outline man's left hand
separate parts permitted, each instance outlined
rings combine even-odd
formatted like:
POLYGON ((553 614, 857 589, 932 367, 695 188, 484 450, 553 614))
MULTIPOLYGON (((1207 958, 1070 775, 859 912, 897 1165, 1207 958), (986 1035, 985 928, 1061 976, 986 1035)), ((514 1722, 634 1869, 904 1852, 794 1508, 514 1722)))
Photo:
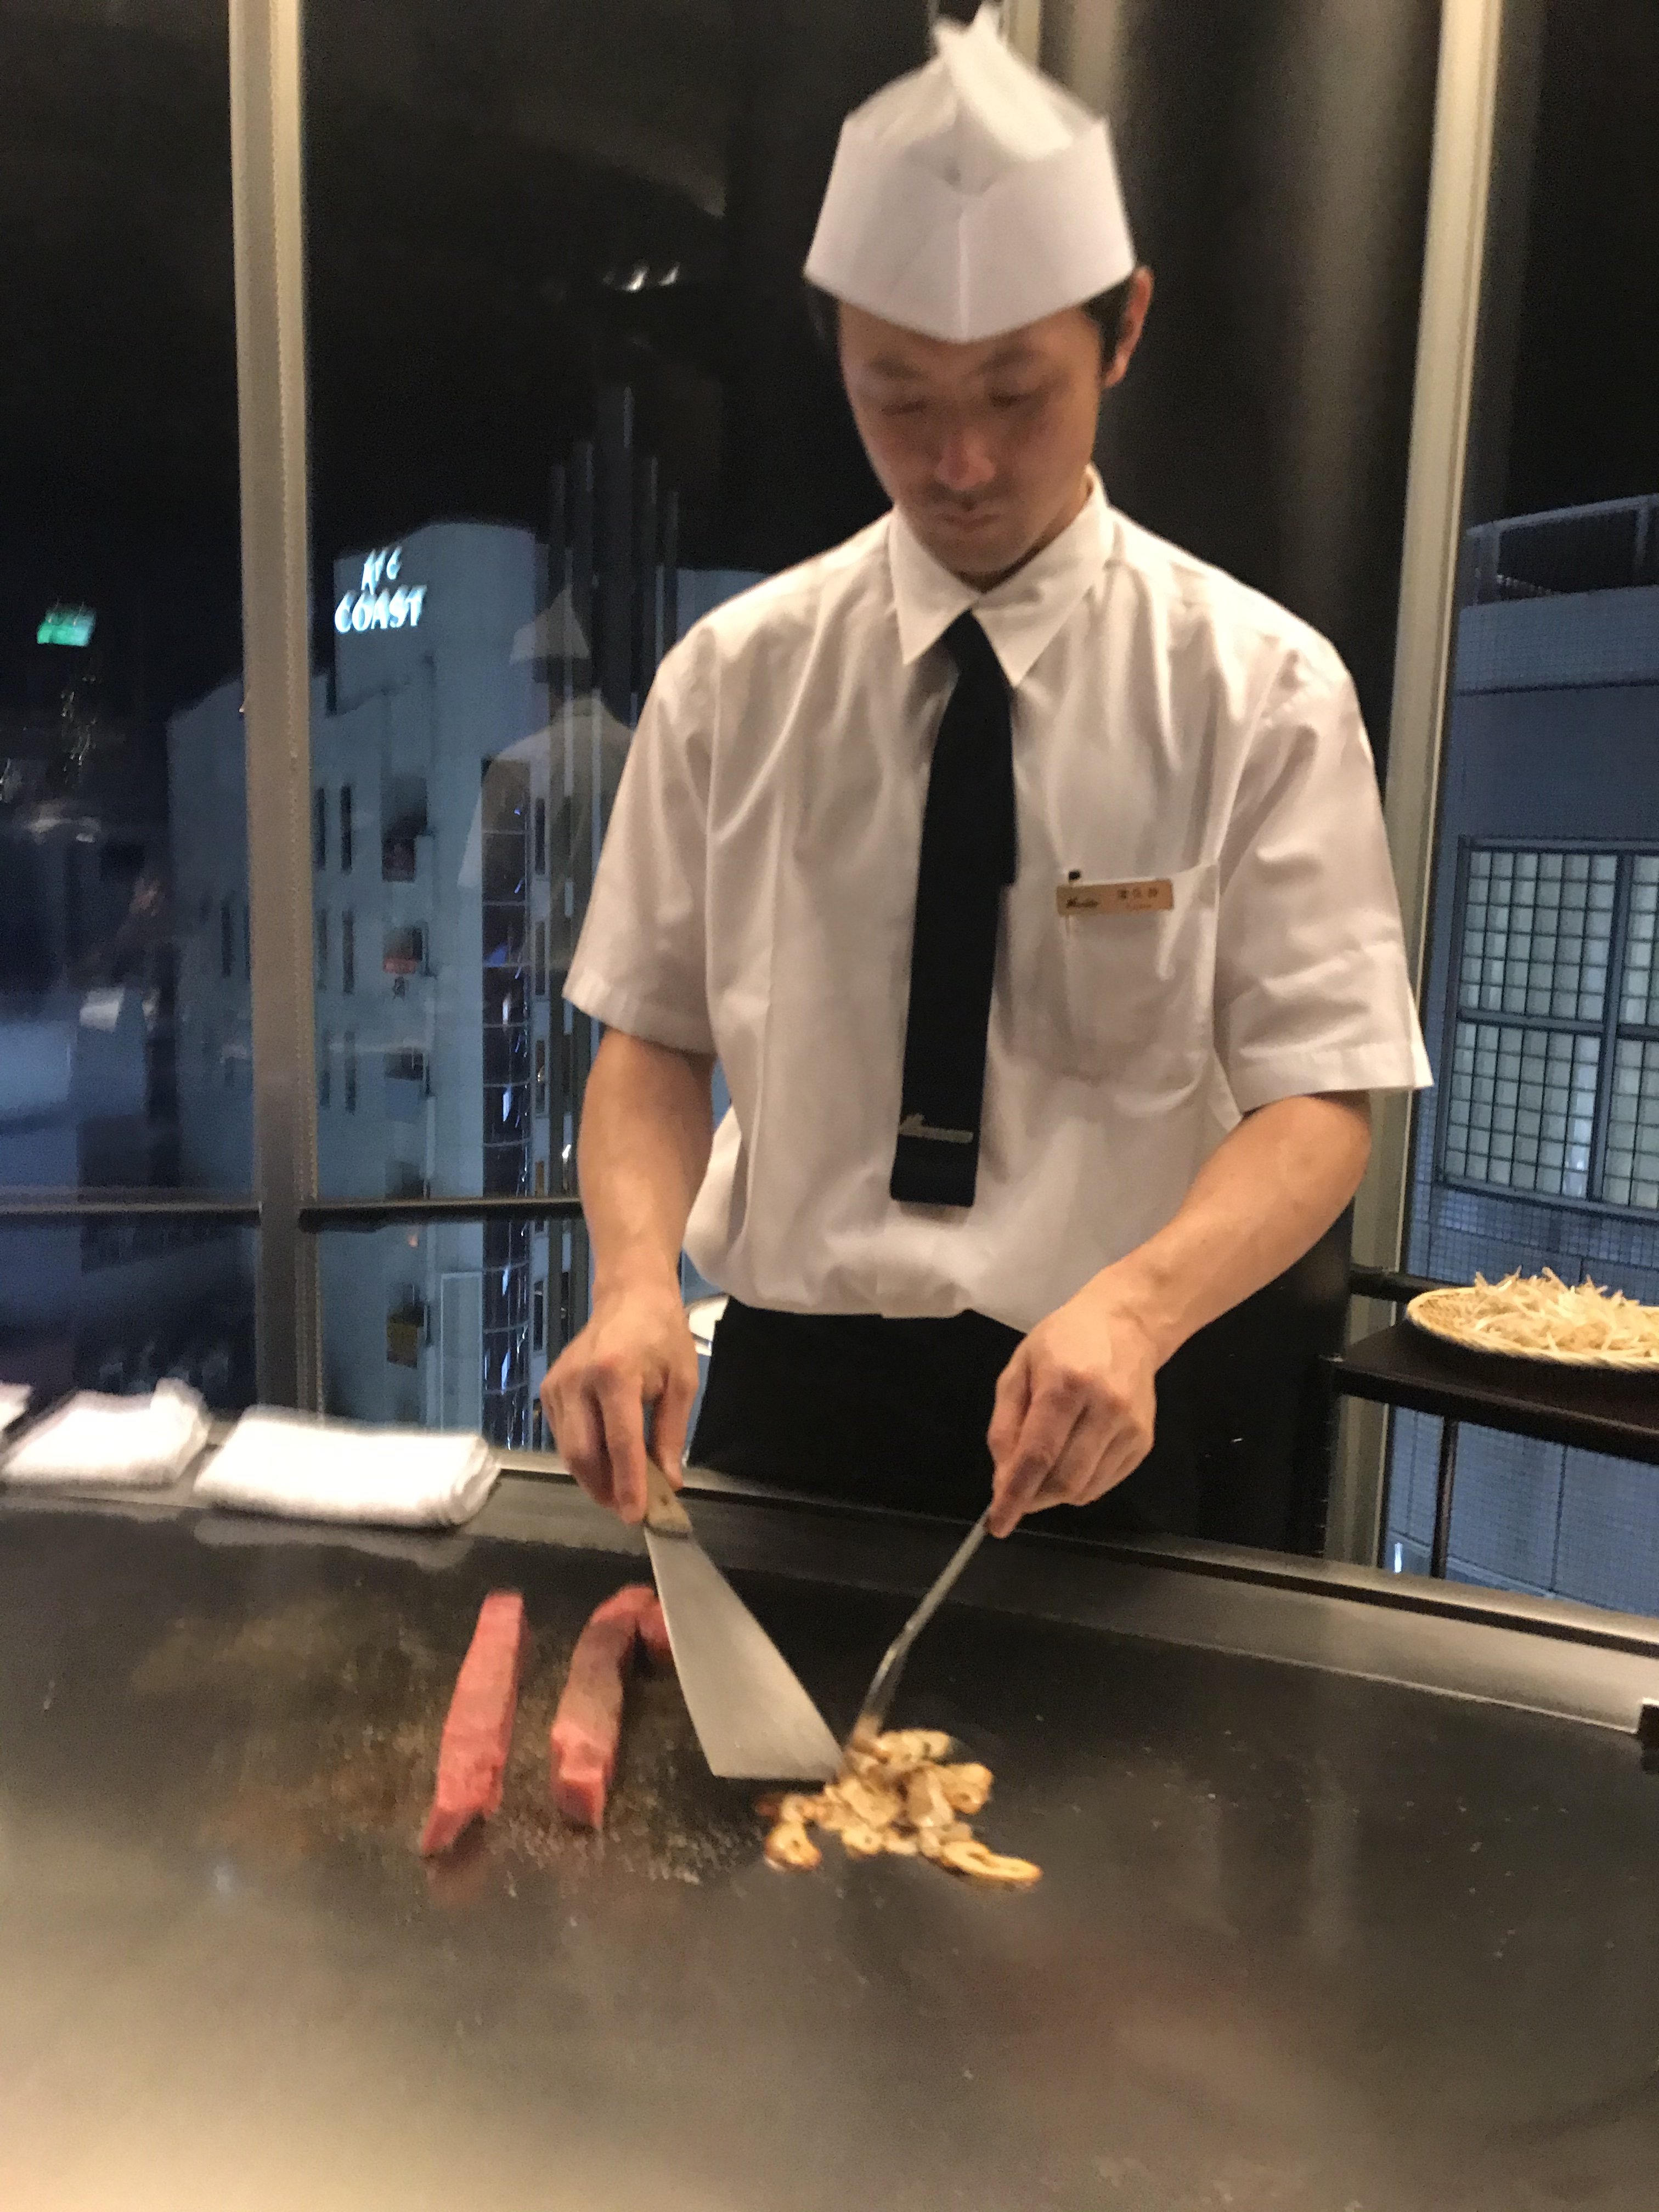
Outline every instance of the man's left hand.
POLYGON ((1150 1334, 1123 1300, 1115 1297, 1109 1279, 1097 1279, 1045 1319, 1025 1337, 1000 1379, 988 1438, 994 1462, 990 1532, 999 1537, 1011 1533, 1024 1514, 1057 1505, 1089 1504, 1125 1480, 1146 1458, 1153 1440, 1158 1358, 1150 1334))

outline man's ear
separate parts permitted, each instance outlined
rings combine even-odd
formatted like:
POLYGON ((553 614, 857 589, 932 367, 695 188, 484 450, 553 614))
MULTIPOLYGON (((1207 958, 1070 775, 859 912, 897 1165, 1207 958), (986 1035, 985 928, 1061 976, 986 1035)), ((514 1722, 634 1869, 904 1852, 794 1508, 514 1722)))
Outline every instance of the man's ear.
POLYGON ((1139 343, 1154 292, 1154 276, 1150 265, 1139 264, 1130 279, 1130 289, 1112 357, 1103 368, 1103 393, 1122 381, 1139 343))

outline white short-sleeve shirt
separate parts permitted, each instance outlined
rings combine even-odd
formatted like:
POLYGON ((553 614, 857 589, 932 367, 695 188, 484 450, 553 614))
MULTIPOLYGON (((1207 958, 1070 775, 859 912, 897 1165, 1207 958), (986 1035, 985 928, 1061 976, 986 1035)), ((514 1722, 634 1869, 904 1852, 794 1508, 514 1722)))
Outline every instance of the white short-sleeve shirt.
POLYGON ((635 1036, 720 1056, 732 1095, 685 1240, 698 1268, 744 1302, 787 1310, 940 1316, 971 1308, 1024 1330, 1172 1218, 1201 1165, 1243 1113, 1291 1095, 1419 1088, 1430 1079, 1411 991, 1372 763, 1351 683, 1334 648, 1288 611, 1117 514, 1096 482, 1077 520, 1012 578, 982 595, 937 564, 896 514, 704 617, 662 663, 625 768, 566 993, 576 1006, 635 1036), (942 634, 971 606, 1012 684, 1019 872, 1006 899, 989 1030, 977 1198, 969 1210, 896 1204, 888 1194, 897 1122, 921 819, 933 738, 955 676, 942 634), (1087 886, 1168 882, 1167 909, 1060 915, 1056 890, 1071 878, 1087 886))

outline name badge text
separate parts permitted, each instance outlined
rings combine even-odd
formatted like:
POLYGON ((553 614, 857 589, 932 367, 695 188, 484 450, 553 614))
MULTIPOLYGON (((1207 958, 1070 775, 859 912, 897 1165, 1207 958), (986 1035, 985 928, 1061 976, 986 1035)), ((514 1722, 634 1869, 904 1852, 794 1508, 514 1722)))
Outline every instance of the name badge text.
POLYGON ((1056 888, 1057 911, 1063 917, 1083 915, 1122 915, 1166 912, 1173 909, 1173 886, 1169 878, 1107 884, 1063 883, 1056 888))

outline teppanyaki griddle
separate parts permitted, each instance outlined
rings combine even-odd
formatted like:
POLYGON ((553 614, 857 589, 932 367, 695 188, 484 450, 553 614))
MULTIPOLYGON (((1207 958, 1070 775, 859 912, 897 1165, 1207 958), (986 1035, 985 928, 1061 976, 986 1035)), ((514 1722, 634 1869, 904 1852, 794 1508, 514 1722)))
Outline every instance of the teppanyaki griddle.
MULTIPOLYGON (((816 1876, 767 1869, 746 1796, 709 1780, 671 1682, 639 1685, 607 1834, 565 1836, 538 1796, 560 1667, 587 1607, 643 1564, 599 1546, 623 1540, 567 1495, 514 1485, 489 1519, 531 1540, 393 1540, 381 1550, 251 1524, 7 1509, 0 1529, 0 2197, 13 2212, 123 2205, 404 2208, 480 2201, 612 2212, 950 2206, 1392 2212, 1574 2203, 1647 2210, 1659 2141, 1659 1784, 1622 1729, 1205 1648, 1235 1601, 1334 1659, 1375 1647, 1378 1603, 1207 1559, 1152 1564, 1029 1544, 988 1560, 982 1601, 941 1613, 916 1652, 897 1719, 951 1728, 999 1778, 984 1833, 1045 1867, 1029 1896, 977 1892, 915 1862, 845 1863, 832 1845, 816 1876), (462 1863, 429 1879, 413 1849, 447 1689, 483 1592, 521 1587, 540 1636, 501 1820, 462 1863), (1149 1634, 1124 1634, 1036 1614, 1111 1615, 1115 1606, 1149 1634)), ((726 1502, 699 1515, 741 1554, 795 1555, 790 1577, 738 1574, 744 1593, 837 1726, 906 1606, 892 1569, 939 1546, 864 1516, 786 1516, 726 1502)), ((1611 1723, 1659 1665, 1635 1627, 1572 1662, 1611 1723)), ((1463 1681, 1490 1691, 1505 1629, 1431 1613, 1422 1644, 1465 1644, 1463 1681)))

